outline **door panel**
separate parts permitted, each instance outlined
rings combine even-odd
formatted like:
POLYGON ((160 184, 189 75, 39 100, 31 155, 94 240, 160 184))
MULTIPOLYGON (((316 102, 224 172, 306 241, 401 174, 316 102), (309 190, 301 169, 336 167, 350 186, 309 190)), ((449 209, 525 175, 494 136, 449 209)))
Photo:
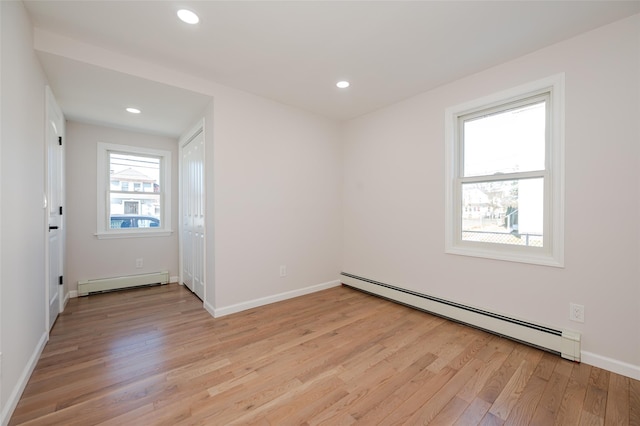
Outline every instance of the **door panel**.
POLYGON ((64 117, 51 92, 47 90, 46 96, 47 100, 47 125, 46 129, 47 153, 47 192, 48 242, 47 254, 48 272, 47 298, 49 315, 48 316, 48 328, 52 328, 59 313, 63 308, 63 299, 60 282, 63 273, 64 245, 64 223, 62 219, 63 207, 63 149, 62 144, 64 117))
POLYGON ((204 265, 205 251, 204 238, 205 232, 204 219, 204 137, 202 131, 183 147, 182 156, 182 219, 181 217, 183 251, 182 266, 183 283, 197 295, 200 299, 204 300, 204 265))

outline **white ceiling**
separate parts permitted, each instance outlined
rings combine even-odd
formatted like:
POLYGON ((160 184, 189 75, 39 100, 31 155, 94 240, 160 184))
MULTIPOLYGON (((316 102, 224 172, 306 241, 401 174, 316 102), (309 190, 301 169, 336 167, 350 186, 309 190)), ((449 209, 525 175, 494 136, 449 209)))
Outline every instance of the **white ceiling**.
MULTIPOLYGON (((614 21, 640 12, 640 1, 304 1, 24 1, 36 27, 189 74, 246 91, 331 118, 342 120, 358 116, 614 21), (202 21, 195 26, 189 26, 177 20, 175 12, 184 6, 198 13, 202 21), (348 79, 353 85, 347 90, 336 89, 335 82, 348 79)), ((189 111, 203 107, 208 97, 146 82, 53 55, 39 54, 45 71, 66 115, 79 120, 100 121, 112 106, 100 101, 108 98, 112 103, 145 105, 145 98, 158 104, 158 96, 174 97, 189 105, 189 111), (131 84, 141 87, 139 92, 131 93, 131 84), (101 87, 102 92, 93 92, 95 87, 101 87)))
POLYGON ((171 136, 178 137, 191 127, 196 119, 201 116, 212 97, 114 71, 40 51, 38 55, 57 100, 64 112, 65 117, 70 120, 117 127, 171 136), (126 107, 134 107, 141 110, 143 114, 137 115, 126 112, 126 107))

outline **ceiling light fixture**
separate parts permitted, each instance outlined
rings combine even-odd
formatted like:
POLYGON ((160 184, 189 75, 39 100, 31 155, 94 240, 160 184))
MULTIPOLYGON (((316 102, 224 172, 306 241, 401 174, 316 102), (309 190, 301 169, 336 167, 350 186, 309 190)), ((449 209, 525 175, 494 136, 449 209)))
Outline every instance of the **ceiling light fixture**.
POLYGON ((177 14, 179 18, 180 19, 184 22, 193 25, 197 24, 199 22, 199 18, 197 14, 190 10, 184 9, 180 9, 182 10, 178 10, 177 14))
POLYGON ((350 84, 348 81, 340 81, 336 83, 336 85, 337 87, 342 89, 347 88, 351 85, 350 84))
POLYGON ((126 111, 133 114, 140 114, 141 112, 141 110, 137 108, 132 107, 128 107, 127 106, 126 111))

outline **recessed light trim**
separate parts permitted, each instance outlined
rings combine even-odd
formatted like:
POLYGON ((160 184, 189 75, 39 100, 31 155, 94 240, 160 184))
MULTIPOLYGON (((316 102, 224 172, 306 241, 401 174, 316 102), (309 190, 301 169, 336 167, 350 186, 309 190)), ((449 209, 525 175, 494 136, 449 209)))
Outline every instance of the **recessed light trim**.
POLYGON ((137 108, 132 107, 128 107, 127 106, 126 111, 133 114, 140 114, 141 112, 141 110, 137 108))
POLYGON ((343 80, 336 83, 336 86, 339 88, 344 89, 349 87, 350 85, 351 84, 347 81, 343 80))
POLYGON ((179 19, 188 24, 194 25, 198 23, 199 19, 198 15, 194 12, 190 10, 186 9, 182 9, 178 10, 177 15, 179 19))

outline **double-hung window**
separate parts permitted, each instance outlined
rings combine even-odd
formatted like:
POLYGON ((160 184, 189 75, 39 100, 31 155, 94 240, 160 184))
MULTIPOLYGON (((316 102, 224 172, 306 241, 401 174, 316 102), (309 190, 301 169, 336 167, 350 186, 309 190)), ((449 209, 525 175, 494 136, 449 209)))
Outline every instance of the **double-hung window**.
POLYGON ((498 94, 447 109, 446 114, 447 163, 446 168, 446 252, 457 254, 555 266, 563 266, 563 76, 559 75, 498 94))
POLYGON ((98 160, 97 164, 98 178, 98 199, 97 238, 139 237, 144 236, 165 236, 171 234, 171 172, 171 153, 168 151, 112 144, 98 143, 98 160))

